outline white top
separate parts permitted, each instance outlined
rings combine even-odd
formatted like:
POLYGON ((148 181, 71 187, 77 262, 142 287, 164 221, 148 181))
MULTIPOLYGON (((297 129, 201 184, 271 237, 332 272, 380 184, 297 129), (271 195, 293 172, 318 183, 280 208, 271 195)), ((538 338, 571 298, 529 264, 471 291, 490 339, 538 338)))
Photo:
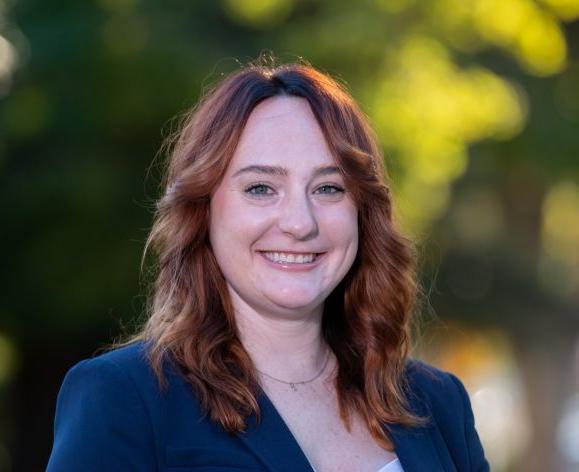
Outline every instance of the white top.
POLYGON ((404 471, 398 458, 396 458, 385 465, 376 472, 404 472, 404 471))
POLYGON ((375 472, 404 472, 404 471, 400 462, 398 458, 396 458, 386 464, 378 470, 375 472))

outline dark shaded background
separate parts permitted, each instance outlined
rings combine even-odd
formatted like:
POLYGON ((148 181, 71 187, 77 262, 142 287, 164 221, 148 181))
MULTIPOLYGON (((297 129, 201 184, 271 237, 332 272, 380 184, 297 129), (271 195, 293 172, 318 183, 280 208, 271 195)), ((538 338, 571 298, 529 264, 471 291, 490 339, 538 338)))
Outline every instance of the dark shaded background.
POLYGON ((203 88, 264 51, 273 51, 283 63, 302 57, 345 81, 372 120, 384 145, 403 227, 417 240, 422 256, 422 278, 431 305, 424 305, 424 329, 416 354, 462 376, 470 390, 479 428, 495 470, 579 470, 579 402, 578 389, 579 276, 579 0, 361 0, 240 0, 198 1, 98 0, 49 2, 37 0, 14 2, 0 0, 0 215, 2 256, 0 319, 0 470, 42 471, 50 453, 55 397, 64 374, 73 364, 119 336, 122 323, 131 327, 142 313, 145 292, 140 283, 139 264, 157 192, 163 153, 154 160, 172 126, 171 119, 195 102, 203 88))

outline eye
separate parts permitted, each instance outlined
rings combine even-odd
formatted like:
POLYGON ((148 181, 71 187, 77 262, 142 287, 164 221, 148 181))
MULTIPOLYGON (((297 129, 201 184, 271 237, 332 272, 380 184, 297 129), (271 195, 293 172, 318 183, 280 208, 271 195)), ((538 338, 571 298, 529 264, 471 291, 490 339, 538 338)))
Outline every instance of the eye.
POLYGON ((345 192, 344 188, 340 186, 332 184, 325 184, 317 188, 316 191, 322 194, 327 194, 331 195, 345 192))
POLYGON ((261 183, 256 183, 258 184, 253 184, 246 188, 245 188, 244 192, 249 195, 259 197, 263 197, 275 194, 274 193, 273 190, 269 185, 261 183))

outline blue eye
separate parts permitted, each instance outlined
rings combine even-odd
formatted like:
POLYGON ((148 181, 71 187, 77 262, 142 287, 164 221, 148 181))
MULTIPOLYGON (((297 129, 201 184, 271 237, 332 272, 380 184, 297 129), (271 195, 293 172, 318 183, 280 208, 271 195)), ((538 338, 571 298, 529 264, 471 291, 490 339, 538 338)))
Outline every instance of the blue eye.
POLYGON ((261 197, 271 195, 273 194, 273 189, 269 186, 268 185, 259 183, 260 184, 254 184, 250 186, 245 189, 245 193, 246 193, 253 196, 261 197))
POLYGON ((345 189, 339 186, 331 184, 326 184, 319 187, 318 187, 317 191, 318 191, 323 194, 331 194, 344 193, 345 189))

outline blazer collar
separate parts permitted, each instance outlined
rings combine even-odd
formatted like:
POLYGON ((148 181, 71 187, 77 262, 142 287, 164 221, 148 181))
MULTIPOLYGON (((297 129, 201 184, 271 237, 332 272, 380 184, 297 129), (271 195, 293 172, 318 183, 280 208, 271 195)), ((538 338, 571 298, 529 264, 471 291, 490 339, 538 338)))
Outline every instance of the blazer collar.
MULTIPOLYGON (((263 391, 259 396, 258 401, 261 411, 261 422, 257 423, 255 415, 249 416, 246 431, 238 436, 254 454, 256 454, 269 470, 277 472, 314 472, 313 468, 293 435, 267 395, 263 391)), ((388 425, 387 429, 394 444, 396 453, 405 472, 423 472, 426 467, 429 472, 445 472, 431 437, 431 427, 408 428, 398 425, 388 425)))
POLYGON ((426 470, 430 472, 443 472, 446 470, 441 463, 439 455, 432 440, 431 434, 432 428, 427 426, 423 427, 409 428, 396 424, 391 424, 387 429, 394 444, 396 453, 400 461, 405 472, 418 472, 426 470))
POLYGON ((406 427, 399 424, 389 424, 384 426, 388 432, 400 461, 405 472, 416 472, 426 470, 430 472, 456 472, 455 467, 446 468, 441 461, 439 453, 433 441, 432 437, 436 430, 436 425, 434 421, 434 417, 427 402, 411 390, 408 394, 409 404, 411 411, 420 417, 427 418, 427 424, 419 427, 406 427))
POLYGON ((261 416, 258 424, 254 413, 248 418, 246 431, 237 435, 260 459, 269 470, 277 472, 315 472, 293 435, 267 395, 262 391, 258 398, 261 416))

